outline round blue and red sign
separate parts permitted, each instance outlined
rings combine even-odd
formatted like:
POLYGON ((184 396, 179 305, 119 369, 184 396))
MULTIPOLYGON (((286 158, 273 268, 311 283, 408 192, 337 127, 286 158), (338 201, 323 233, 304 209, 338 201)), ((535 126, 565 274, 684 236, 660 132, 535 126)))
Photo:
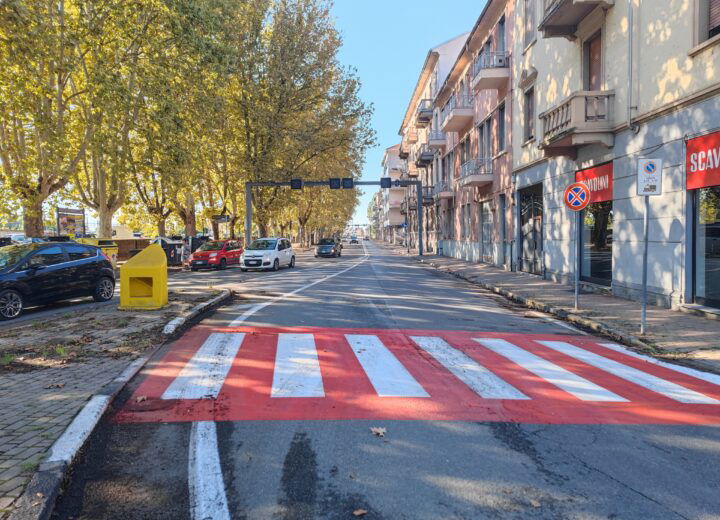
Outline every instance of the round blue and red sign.
POLYGON ((586 208, 590 201, 590 191, 584 183, 580 182, 572 183, 565 189, 564 198, 565 205, 570 209, 574 211, 580 211, 586 208))

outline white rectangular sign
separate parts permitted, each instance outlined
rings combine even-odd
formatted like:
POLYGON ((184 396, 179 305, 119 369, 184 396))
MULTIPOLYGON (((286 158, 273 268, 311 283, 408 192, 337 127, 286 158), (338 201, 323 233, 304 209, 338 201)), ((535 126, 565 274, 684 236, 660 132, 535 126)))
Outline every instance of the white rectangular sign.
POLYGON ((653 196, 662 194, 662 179, 663 159, 638 159, 637 182, 637 194, 643 196, 653 196))

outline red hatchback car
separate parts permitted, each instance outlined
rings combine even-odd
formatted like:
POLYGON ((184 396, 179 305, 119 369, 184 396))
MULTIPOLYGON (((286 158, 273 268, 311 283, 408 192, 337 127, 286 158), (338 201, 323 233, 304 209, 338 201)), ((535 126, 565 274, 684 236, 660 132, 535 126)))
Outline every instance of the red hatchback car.
POLYGON ((237 241, 231 240, 207 241, 195 251, 189 258, 189 266, 192 271, 196 271, 202 268, 208 268, 223 269, 228 265, 239 264, 243 249, 237 241))

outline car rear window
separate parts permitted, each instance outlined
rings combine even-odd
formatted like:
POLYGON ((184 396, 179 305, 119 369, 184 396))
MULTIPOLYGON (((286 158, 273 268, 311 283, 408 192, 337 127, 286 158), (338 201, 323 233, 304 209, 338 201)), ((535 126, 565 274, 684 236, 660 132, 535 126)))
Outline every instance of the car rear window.
POLYGON ((224 242, 206 242, 198 249, 201 251, 218 251, 222 249, 223 248, 224 242))
POLYGON ((252 243, 249 249, 254 250, 274 250, 277 244, 277 240, 256 240, 252 242, 252 243))
POLYGON ((78 260, 95 256, 97 256, 96 250, 84 246, 78 245, 70 245, 65 247, 71 260, 78 260))

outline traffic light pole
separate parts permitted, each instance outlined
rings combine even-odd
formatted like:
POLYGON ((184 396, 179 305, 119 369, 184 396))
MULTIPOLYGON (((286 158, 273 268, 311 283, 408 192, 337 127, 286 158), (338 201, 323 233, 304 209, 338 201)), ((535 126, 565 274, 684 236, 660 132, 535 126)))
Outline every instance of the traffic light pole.
MULTIPOLYGON (((249 245, 252 235, 252 188, 257 187, 291 187, 291 182, 245 182, 245 249, 249 245)), ((418 248, 418 253, 421 257, 424 251, 423 242, 423 217, 422 182, 418 180, 397 180, 392 182, 393 187, 404 187, 415 186, 417 195, 418 248)), ((330 181, 302 181, 302 187, 330 187, 330 181)), ((381 186, 381 181, 355 181, 354 186, 381 186)), ((409 229, 405 231, 409 234, 409 229)))

